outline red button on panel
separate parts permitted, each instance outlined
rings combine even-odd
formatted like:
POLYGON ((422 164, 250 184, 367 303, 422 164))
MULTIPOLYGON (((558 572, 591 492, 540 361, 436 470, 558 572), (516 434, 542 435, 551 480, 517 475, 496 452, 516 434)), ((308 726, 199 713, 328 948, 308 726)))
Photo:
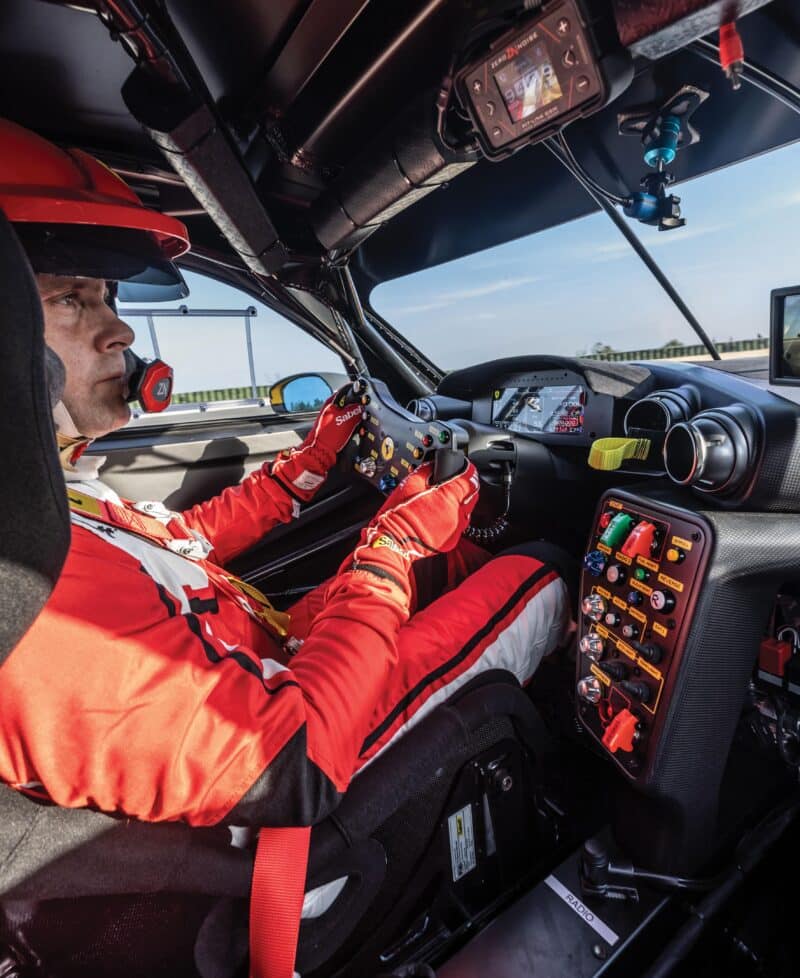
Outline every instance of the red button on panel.
POLYGON ((603 530, 607 528, 612 519, 613 515, 610 511, 606 511, 600 516, 599 521, 599 528, 603 530))
POLYGON ((773 638, 766 638, 761 641, 759 656, 759 669, 770 674, 783 677, 786 665, 792 656, 792 648, 791 643, 773 638))
POLYGON ((632 558, 639 556, 647 557, 651 557, 651 549, 657 528, 652 523, 643 520, 636 525, 622 547, 622 553, 632 558))
POLYGON ((633 752, 638 719, 626 708, 618 712, 607 728, 602 739, 604 746, 612 753, 621 750, 627 752, 633 752))

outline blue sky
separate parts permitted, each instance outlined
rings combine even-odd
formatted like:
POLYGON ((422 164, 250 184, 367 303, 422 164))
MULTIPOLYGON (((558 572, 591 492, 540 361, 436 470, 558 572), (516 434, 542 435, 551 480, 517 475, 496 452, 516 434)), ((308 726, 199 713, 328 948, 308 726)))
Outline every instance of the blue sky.
MULTIPOLYGON (((379 286, 372 294, 373 306, 440 366, 450 369, 498 357, 522 354, 577 354, 600 342, 625 351, 660 345, 672 339, 694 344, 695 335, 605 215, 595 215, 379 286)), ((770 289, 799 283, 800 143, 674 187, 688 225, 666 233, 634 222, 635 229, 711 336, 718 340, 768 335, 770 289)), ((162 356, 175 365, 177 392, 249 383, 242 319, 161 319, 158 329, 162 356)), ((261 305, 253 326, 257 382, 264 385, 295 372, 342 369, 338 357, 261 305)), ((232 289, 188 274, 192 293, 185 303, 194 308, 244 307, 253 301, 232 289)), ((131 320, 138 337, 134 348, 144 356, 153 356, 144 320, 131 320)))
MULTIPOLYGON (((372 293, 373 306, 441 366, 449 369, 500 356, 543 353, 574 355, 601 341, 623 351, 662 344, 674 338, 687 343, 698 342, 690 328, 606 216, 595 215, 382 285, 372 293)), ((767 335, 769 324, 769 290, 800 282, 800 248, 797 241, 800 218, 800 143, 674 187, 688 225, 665 233, 634 221, 634 228, 706 330, 717 340, 767 335)))

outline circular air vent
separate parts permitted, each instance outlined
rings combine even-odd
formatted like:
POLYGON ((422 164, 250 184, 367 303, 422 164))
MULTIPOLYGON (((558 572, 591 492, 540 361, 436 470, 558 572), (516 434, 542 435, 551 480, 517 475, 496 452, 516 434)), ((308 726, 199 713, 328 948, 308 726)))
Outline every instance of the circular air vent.
POLYGON ((757 437, 757 425, 749 409, 742 405, 733 405, 728 408, 704 411, 687 421, 682 421, 669 428, 664 443, 663 454, 666 471, 672 480, 681 485, 687 485, 708 493, 730 493, 739 488, 750 474, 755 460, 757 437))
POLYGON ((651 433, 656 432, 664 433, 672 426, 688 418, 697 411, 700 402, 698 392, 690 385, 684 385, 673 390, 656 391, 633 404, 627 412, 624 421, 625 434, 651 433))

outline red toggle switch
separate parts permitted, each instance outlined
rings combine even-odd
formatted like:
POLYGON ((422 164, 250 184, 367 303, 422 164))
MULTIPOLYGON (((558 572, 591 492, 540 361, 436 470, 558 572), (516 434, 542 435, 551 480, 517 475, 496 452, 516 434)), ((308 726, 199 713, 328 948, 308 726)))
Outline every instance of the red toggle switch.
POLYGON ((635 715, 625 708, 618 712, 607 728, 602 739, 603 745, 612 753, 621 750, 628 752, 633 751, 638 721, 635 715))
POLYGON ((639 556, 650 558, 652 551, 652 545, 655 537, 656 527, 651 523, 647 521, 640 521, 634 528, 623 545, 622 549, 622 553, 632 558, 639 556))

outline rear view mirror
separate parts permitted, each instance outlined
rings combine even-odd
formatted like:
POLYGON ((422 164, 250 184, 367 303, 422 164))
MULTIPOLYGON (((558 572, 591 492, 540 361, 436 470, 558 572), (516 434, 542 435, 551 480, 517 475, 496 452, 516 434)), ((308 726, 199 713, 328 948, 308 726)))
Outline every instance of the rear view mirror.
POLYGON ((800 285, 789 288, 776 289, 771 292, 770 342, 770 383, 777 384, 800 386, 800 285))

